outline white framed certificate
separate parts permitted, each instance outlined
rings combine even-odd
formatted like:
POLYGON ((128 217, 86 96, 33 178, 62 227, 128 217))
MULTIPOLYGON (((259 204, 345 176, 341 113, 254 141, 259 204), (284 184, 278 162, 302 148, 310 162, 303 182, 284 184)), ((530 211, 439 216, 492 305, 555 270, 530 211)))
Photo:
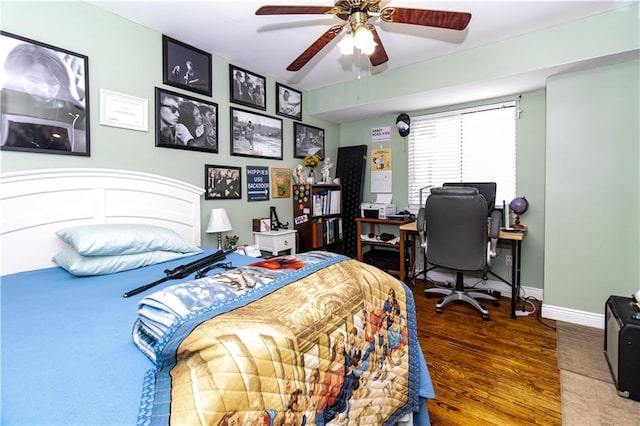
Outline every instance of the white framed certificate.
POLYGON ((100 91, 100 124, 108 126, 117 127, 141 131, 148 131, 148 100, 102 89, 100 91))

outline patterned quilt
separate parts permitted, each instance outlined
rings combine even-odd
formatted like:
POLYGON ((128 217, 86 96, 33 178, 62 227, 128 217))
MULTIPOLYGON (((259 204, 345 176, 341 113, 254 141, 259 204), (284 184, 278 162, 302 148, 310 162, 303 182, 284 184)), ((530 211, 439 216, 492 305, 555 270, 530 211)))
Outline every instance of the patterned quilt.
POLYGON ((420 408, 419 389, 425 373, 419 365, 423 359, 417 342, 415 308, 411 291, 400 281, 374 267, 340 255, 326 252, 308 252, 295 255, 272 258, 207 277, 171 286, 146 297, 141 301, 133 335, 135 343, 155 364, 145 379, 138 424, 275 425, 370 425, 395 424, 399 418, 420 408))

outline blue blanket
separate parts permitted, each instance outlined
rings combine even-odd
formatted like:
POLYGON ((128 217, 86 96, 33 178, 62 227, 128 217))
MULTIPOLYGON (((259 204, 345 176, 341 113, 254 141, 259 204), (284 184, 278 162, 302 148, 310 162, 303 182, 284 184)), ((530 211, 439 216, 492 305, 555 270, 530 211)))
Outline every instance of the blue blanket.
POLYGON ((146 376, 138 424, 255 424, 342 424, 351 421, 361 424, 393 424, 410 411, 416 413, 416 424, 428 424, 425 399, 434 396, 424 358, 417 341, 415 309, 411 291, 400 281, 371 266, 329 252, 310 252, 264 260, 205 278, 170 286, 141 300, 133 335, 136 345, 155 365, 146 376))

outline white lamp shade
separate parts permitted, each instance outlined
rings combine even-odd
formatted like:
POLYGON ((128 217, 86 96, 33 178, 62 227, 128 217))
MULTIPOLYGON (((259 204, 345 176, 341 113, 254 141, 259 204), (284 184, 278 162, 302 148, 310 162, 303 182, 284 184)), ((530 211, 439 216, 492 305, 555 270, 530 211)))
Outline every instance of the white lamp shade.
POLYGON ((226 211, 224 208, 215 208, 211 210, 210 216, 206 232, 209 233, 215 233, 228 231, 232 230, 232 227, 226 211))

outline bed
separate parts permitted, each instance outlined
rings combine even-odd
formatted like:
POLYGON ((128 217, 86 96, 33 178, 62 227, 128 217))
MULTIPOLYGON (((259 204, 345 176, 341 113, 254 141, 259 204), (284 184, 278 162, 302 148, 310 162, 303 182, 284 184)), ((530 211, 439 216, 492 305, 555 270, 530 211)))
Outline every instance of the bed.
POLYGON ((193 273, 178 280, 169 280, 135 296, 123 298, 125 292, 167 276, 167 272, 212 254, 215 250, 200 245, 200 212, 201 188, 166 177, 115 169, 51 169, 6 173, 0 177, 0 248, 2 252, 0 299, 2 309, 1 424, 234 424, 400 424, 429 422, 424 399, 434 397, 428 371, 417 342, 415 311, 411 294, 404 284, 376 269, 346 257, 325 252, 311 252, 262 260, 228 252, 223 267, 213 269, 197 280, 193 273), (55 233, 63 228, 102 224, 152 226, 167 229, 202 251, 196 254, 115 273, 84 276, 73 275, 50 261, 53 255, 69 248, 55 233), (385 299, 393 298, 398 310, 386 309, 385 299), (374 339, 363 333, 378 322, 374 339), (362 360, 370 355, 366 368, 362 360))

